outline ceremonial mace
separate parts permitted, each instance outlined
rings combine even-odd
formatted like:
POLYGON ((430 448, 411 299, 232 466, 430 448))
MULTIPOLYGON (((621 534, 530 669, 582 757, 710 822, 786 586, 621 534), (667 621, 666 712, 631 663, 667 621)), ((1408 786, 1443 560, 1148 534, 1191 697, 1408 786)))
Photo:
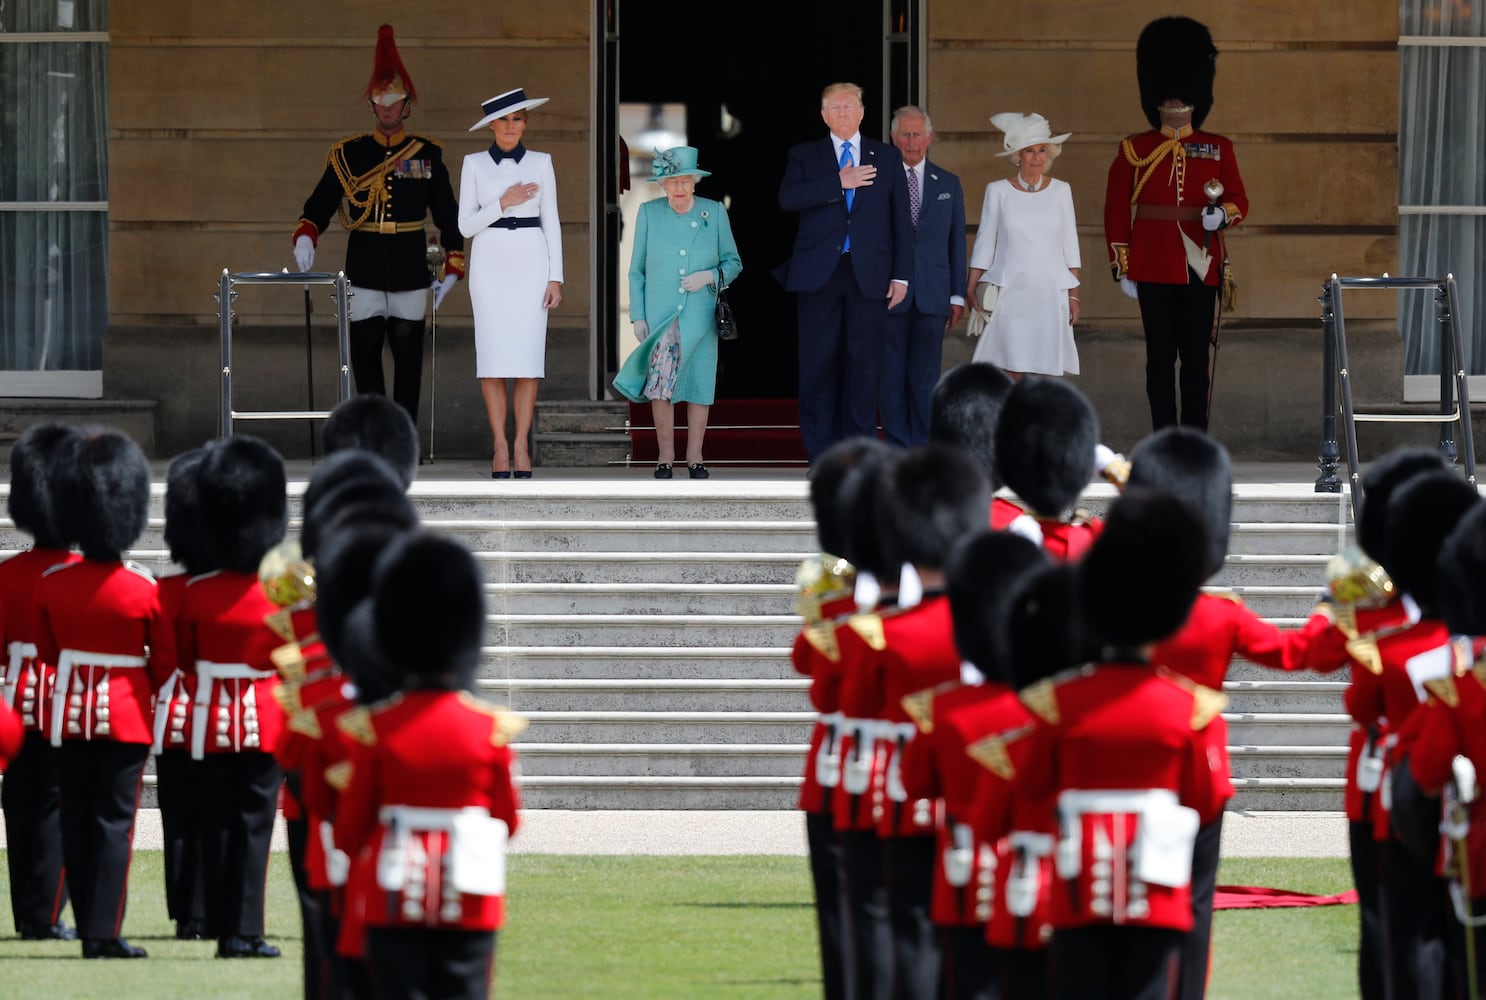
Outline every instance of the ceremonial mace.
MULTIPOLYGON (((436 414, 436 376, 438 295, 436 289, 433 296, 431 330, 430 401, 429 446, 427 460, 430 464, 434 463, 434 434, 436 414)), ((447 255, 444 249, 436 242, 429 242, 426 249, 426 263, 431 279, 431 288, 436 288, 446 261, 447 255)))

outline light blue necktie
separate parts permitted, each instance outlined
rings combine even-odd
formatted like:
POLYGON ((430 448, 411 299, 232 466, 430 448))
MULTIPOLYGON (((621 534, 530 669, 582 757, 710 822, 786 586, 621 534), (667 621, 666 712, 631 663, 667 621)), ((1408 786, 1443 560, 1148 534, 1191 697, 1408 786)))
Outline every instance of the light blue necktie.
MULTIPOLYGON (((842 149, 838 165, 843 169, 854 165, 850 142, 842 143, 842 149)), ((846 211, 850 214, 854 201, 854 189, 845 189, 845 196, 846 211)), ((843 245, 842 253, 850 251, 850 237, 848 233, 843 245)))

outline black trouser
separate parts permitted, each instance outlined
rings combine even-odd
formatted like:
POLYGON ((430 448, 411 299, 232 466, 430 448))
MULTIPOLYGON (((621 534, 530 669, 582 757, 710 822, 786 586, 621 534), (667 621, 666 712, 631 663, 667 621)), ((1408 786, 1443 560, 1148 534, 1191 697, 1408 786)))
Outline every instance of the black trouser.
MULTIPOLYGON (((1451 990, 1447 995, 1473 1000, 1482 1000, 1486 995, 1482 982, 1486 955, 1486 926, 1464 927, 1457 919, 1451 919, 1448 926, 1447 951, 1449 958, 1451 990), (1466 935, 1471 935, 1477 967, 1477 980, 1475 993, 1471 993, 1469 981, 1469 964, 1466 952, 1466 935)), ((1477 897, 1470 900, 1468 915, 1473 919, 1479 919, 1486 911, 1486 897, 1477 897)))
POLYGON ((1194 844, 1190 889, 1194 928, 1184 937, 1181 953, 1181 971, 1178 997, 1182 1000, 1201 1000, 1205 995, 1210 954, 1211 929, 1217 873, 1220 860, 1222 817, 1221 812, 1216 820, 1199 827, 1194 844))
POLYGON ((825 450, 839 441, 862 435, 876 437, 881 354, 887 316, 885 296, 864 294, 857 281, 849 253, 845 253, 822 289, 797 295, 799 377, 798 394, 801 435, 811 462, 816 461, 825 450))
POLYGON ((1350 822, 1349 827, 1350 861, 1354 884, 1359 896, 1359 940, 1357 968, 1360 1000, 1385 1000, 1386 990, 1384 972, 1385 942, 1382 895, 1380 879, 1381 865, 1377 843, 1374 838, 1374 825, 1370 822, 1350 822))
POLYGON ((1386 971, 1390 981, 1390 996, 1396 1000, 1437 1000, 1445 995, 1445 919, 1449 904, 1444 880, 1434 875, 1434 860, 1420 858, 1394 840, 1380 844, 1383 867, 1383 896, 1387 959, 1386 971))
POLYGON ((200 763, 192 760, 189 749, 172 749, 156 754, 157 793, 162 825, 165 886, 168 916, 174 921, 204 924, 206 916, 203 864, 201 849, 201 816, 206 788, 202 785, 200 763))
POLYGON ((1209 348, 1218 286, 1203 285, 1189 269, 1189 282, 1185 285, 1142 282, 1138 286, 1138 297, 1146 343, 1146 388, 1154 430, 1176 424, 1207 430, 1210 383, 1209 348), (1178 422, 1175 367, 1180 359, 1181 410, 1178 422))
POLYGON ((985 925, 940 927, 944 970, 944 995, 947 1000, 999 1000, 1006 995, 1000 990, 994 954, 985 937, 985 925))
POLYGON ((881 841, 894 951, 894 997, 898 1000, 936 1000, 940 996, 943 979, 938 937, 930 918, 930 900, 934 878, 936 842, 932 833, 927 835, 885 838, 881 841))
POLYGON ((884 880, 881 843, 874 830, 853 830, 839 832, 842 855, 843 890, 846 903, 846 966, 854 1000, 890 1000, 893 981, 893 944, 887 890, 884 880))
POLYGON ((60 803, 56 749, 37 731, 26 732, 22 747, 6 771, 0 791, 8 849, 7 859, 11 896, 11 908, 18 932, 39 932, 59 922, 62 910, 67 901, 60 830, 60 803))
POLYGON ((1061 1000, 1169 1000, 1176 985, 1183 933, 1163 927, 1092 925, 1054 931, 1051 944, 1055 995, 1061 1000))
POLYGON ((424 324, 422 320, 409 320, 392 317, 375 317, 350 323, 350 352, 357 393, 386 395, 385 382, 382 364, 384 343, 390 348, 394 367, 392 399, 406 410, 416 426, 418 417, 423 356, 424 324))
POLYGON ((341 922, 338 914, 339 890, 314 890, 318 927, 315 932, 323 943, 323 960, 320 969, 322 995, 330 1000, 357 1000, 376 995, 370 984, 370 968, 366 959, 345 957, 336 953, 335 947, 340 935, 341 922))
POLYGON ((309 885, 305 862, 309 832, 309 823, 304 817, 302 801, 299 791, 299 772, 288 770, 285 774, 286 796, 300 803, 301 817, 285 820, 288 854, 300 912, 303 938, 303 953, 302 958, 305 1000, 321 1000, 328 995, 329 972, 328 961, 333 945, 333 939, 328 950, 324 936, 319 898, 309 885))
POLYGON ((64 742, 58 754, 58 771, 61 796, 61 840, 67 880, 80 939, 105 940, 119 937, 124 918, 134 825, 144 769, 150 750, 149 744, 120 743, 109 740, 77 740, 64 742))
POLYGON ((816 918, 821 958, 823 997, 827 1000, 843 1000, 847 995, 843 946, 844 900, 841 888, 841 850, 830 811, 805 813, 809 861, 816 902, 816 918))
POLYGON ((1011 1000, 1047 1000, 1054 996, 1052 967, 1053 955, 1051 948, 1027 949, 996 948, 991 951, 997 968, 1001 997, 1011 1000))
POLYGON ((378 1000, 484 1000, 491 995, 496 947, 496 932, 442 929, 372 927, 367 929, 367 955, 378 1000))
POLYGON ((260 751, 244 751, 232 753, 209 753, 201 763, 207 791, 202 838, 207 890, 209 932, 220 939, 231 937, 261 937, 264 932, 265 881, 282 772, 272 754, 260 751))

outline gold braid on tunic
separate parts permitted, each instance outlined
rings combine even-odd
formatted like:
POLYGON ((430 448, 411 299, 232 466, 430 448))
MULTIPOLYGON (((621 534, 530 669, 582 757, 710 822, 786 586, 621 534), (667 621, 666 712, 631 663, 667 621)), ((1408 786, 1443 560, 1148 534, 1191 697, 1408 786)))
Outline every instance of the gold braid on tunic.
POLYGON ((1170 153, 1173 157, 1171 175, 1177 190, 1177 204, 1180 205, 1183 190, 1186 160, 1182 137, 1172 137, 1157 146, 1150 154, 1143 158, 1137 157, 1129 137, 1122 142, 1122 150, 1127 162, 1138 171, 1142 168, 1147 168, 1138 178, 1133 190, 1130 201, 1132 205, 1136 204, 1142 189, 1153 174, 1160 161, 1170 153))
MULTIPOLYGON (((327 161, 339 180, 345 196, 339 212, 342 225, 348 230, 363 228, 383 228, 386 205, 391 195, 385 179, 397 162, 414 157, 423 147, 424 141, 415 138, 367 172, 359 176, 353 176, 345 155, 345 140, 335 143, 327 157, 327 161), (359 212, 353 219, 352 212, 359 212)), ((421 219, 417 228, 422 228, 421 219)))

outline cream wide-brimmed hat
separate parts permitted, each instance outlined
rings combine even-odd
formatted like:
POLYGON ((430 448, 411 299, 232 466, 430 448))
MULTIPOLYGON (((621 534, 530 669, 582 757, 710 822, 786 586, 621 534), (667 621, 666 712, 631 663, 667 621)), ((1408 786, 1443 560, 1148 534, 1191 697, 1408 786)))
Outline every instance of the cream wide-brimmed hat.
POLYGON ((497 119, 518 111, 532 109, 548 102, 549 98, 527 98, 523 88, 516 88, 491 98, 481 104, 484 117, 471 126, 468 131, 479 130, 497 119))
POLYGON ((1053 137, 1048 121, 1040 114, 999 113, 990 117, 991 124, 1005 133, 1004 150, 994 155, 1001 157, 1009 157, 1029 146, 1041 144, 1061 144, 1071 136, 1071 132, 1053 137))

